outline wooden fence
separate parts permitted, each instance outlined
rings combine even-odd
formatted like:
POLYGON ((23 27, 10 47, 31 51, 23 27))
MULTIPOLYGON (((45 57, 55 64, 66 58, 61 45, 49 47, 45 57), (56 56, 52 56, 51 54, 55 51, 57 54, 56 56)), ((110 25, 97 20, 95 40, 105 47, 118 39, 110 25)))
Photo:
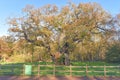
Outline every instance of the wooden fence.
MULTIPOLYGON (((32 75, 37 75, 42 76, 40 75, 45 75, 60 76, 58 75, 67 76, 65 75, 70 76, 120 76, 120 66, 104 66, 106 65, 102 66, 87 66, 89 65, 83 66, 71 66, 73 65, 68 66, 64 66, 58 65, 60 66, 56 65, 31 65, 32 67, 32 75)), ((0 65, 0 75, 26 75, 25 72, 25 65, 0 65)))

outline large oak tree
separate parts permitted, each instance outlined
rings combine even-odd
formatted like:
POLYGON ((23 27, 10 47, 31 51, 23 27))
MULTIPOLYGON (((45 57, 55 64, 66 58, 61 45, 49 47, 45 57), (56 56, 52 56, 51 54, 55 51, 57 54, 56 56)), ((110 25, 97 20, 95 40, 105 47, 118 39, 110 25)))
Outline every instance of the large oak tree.
MULTIPOLYGON (((47 55, 51 56, 52 61, 55 62, 56 59, 62 55, 64 56, 63 62, 65 65, 69 65, 70 63, 70 55, 74 54, 74 51, 76 47, 78 47, 79 44, 89 42, 87 43, 94 42, 102 40, 100 38, 104 38, 105 41, 106 36, 111 29, 112 28, 110 24, 111 20, 111 15, 104 10, 99 4, 95 3, 81 3, 77 5, 73 3, 69 3, 61 8, 59 8, 55 5, 47 5, 39 8, 35 8, 35 7, 29 5, 24 8, 23 11, 25 13, 23 16, 15 18, 10 18, 9 23, 12 27, 9 30, 14 33, 13 34, 20 39, 24 39, 29 43, 33 45, 33 51, 32 55, 34 55, 34 46, 41 46, 45 48, 47 52, 47 55), (95 37, 93 37, 97 35, 99 38, 100 39, 95 40, 95 37), (54 47, 52 46, 55 45, 54 47)), ((89 52, 87 53, 91 53, 93 52, 89 52)))

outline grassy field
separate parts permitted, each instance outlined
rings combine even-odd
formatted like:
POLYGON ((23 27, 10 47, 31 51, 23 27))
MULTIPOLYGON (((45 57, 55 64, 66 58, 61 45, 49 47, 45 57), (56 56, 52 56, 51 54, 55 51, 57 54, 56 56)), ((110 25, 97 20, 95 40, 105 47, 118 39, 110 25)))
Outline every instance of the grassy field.
POLYGON ((106 76, 120 76, 120 67, 106 67, 109 66, 120 66, 120 64, 114 63, 113 65, 113 63, 97 62, 73 62, 71 63, 71 67, 72 73, 70 73, 70 66, 62 66, 60 65, 54 66, 53 63, 47 62, 39 62, 34 63, 13 63, 5 64, 1 64, 0 69, 0 73, 1 77, 3 75, 25 75, 24 71, 25 69, 25 65, 32 65, 32 75, 38 75, 38 65, 42 65, 39 68, 40 72, 39 70, 39 73, 41 76, 46 75, 50 75, 63 76, 67 75, 78 76, 103 76, 105 75, 104 72, 104 65, 106 66, 105 70, 106 70, 106 76), (86 75, 86 64, 87 66, 87 71, 88 71, 86 75), (112 72, 107 72, 107 71, 111 71, 112 72), (98 66, 96 67, 93 66, 98 66), (55 74, 54 72, 55 69, 55 74), (100 71, 98 72, 95 71, 100 71))

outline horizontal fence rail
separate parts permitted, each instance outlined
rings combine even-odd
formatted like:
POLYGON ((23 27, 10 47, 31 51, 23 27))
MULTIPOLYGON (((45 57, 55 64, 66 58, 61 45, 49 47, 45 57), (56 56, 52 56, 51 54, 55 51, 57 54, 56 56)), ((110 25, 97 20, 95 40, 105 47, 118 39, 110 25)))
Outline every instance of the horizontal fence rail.
MULTIPOLYGON (((45 75, 58 76, 120 76, 120 66, 104 66, 106 65, 102 66, 87 66, 89 65, 83 66, 71 66, 73 65, 67 66, 63 66, 59 65, 61 66, 55 65, 30 65, 31 67, 31 75, 37 75, 41 76, 45 75)), ((25 65, 0 65, 0 75, 26 75, 25 72, 25 65)))

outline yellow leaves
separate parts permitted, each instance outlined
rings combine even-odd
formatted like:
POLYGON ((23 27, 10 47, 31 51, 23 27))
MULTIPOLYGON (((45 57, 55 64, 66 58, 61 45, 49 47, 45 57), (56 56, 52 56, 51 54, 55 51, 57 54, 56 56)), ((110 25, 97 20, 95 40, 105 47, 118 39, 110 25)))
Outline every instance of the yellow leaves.
POLYGON ((47 36, 45 37, 50 37, 52 33, 48 28, 44 27, 41 32, 43 33, 43 35, 47 36))
MULTIPOLYGON (((75 9, 76 10, 76 14, 78 14, 79 13, 78 17, 79 16, 79 19, 81 19, 81 21, 84 21, 84 22, 89 20, 89 21, 94 19, 94 22, 101 22, 102 23, 103 20, 105 22, 105 20, 108 18, 108 16, 110 16, 105 10, 102 9, 102 7, 98 4, 97 3, 81 3, 78 5, 78 8, 75 9), (86 20, 84 21, 84 20, 86 20)), ((87 24, 87 23, 86 23, 87 24)))
POLYGON ((42 14, 47 15, 55 15, 58 11, 58 7, 55 5, 48 4, 46 5, 42 7, 41 6, 41 10, 42 14))
POLYGON ((37 16, 32 16, 31 18, 36 25, 39 25, 40 23, 40 18, 37 16))
POLYGON ((15 28, 10 28, 9 31, 12 32, 21 32, 21 30, 17 27, 13 27, 15 28))
POLYGON ((53 56, 57 51, 58 45, 56 43, 52 43, 50 44, 51 52, 52 54, 53 52, 53 56))
POLYGON ((47 22, 51 25, 54 25, 56 18, 55 20, 55 16, 47 16, 44 18, 46 22, 47 22))
MULTIPOLYGON (((98 4, 94 3, 81 3, 78 5, 72 3, 69 5, 65 5, 67 6, 62 7, 62 9, 58 10, 58 7, 54 5, 47 5, 41 8, 35 8, 32 6, 28 6, 23 10, 26 12, 25 16, 19 18, 15 18, 11 19, 10 25, 11 23, 13 27, 9 29, 13 32, 17 32, 21 37, 21 35, 28 41, 46 48, 46 51, 50 52, 50 51, 54 54, 52 55, 60 56, 58 55, 60 54, 56 53, 58 49, 55 48, 58 47, 58 43, 56 46, 54 43, 55 42, 57 43, 58 41, 60 47, 64 46, 64 43, 67 42, 66 45, 69 43, 69 46, 66 46, 67 51, 69 51, 70 55, 73 51, 72 51, 77 45, 76 54, 81 53, 79 54, 83 56, 82 59, 84 59, 90 55, 92 55, 92 58, 96 56, 94 56, 96 50, 94 49, 99 47, 96 45, 95 45, 94 41, 91 40, 91 37, 94 36, 92 32, 92 31, 94 32, 98 31, 99 32, 98 26, 104 26, 107 20, 108 18, 109 20, 109 14, 106 13, 98 4), (49 49, 49 45, 50 47, 52 49, 49 49), (80 45, 79 46, 76 44, 80 44, 80 45), (58 39, 59 36, 59 41, 58 39), (83 43, 81 44, 79 43, 83 43)), ((98 36, 100 35, 95 35, 96 38, 100 37, 98 36)), ((63 52, 64 54, 64 49, 63 52)))
POLYGON ((70 9, 69 10, 69 6, 65 6, 64 8, 63 6, 61 13, 65 15, 68 13, 70 9))
POLYGON ((11 18, 13 19, 9 18, 8 24, 12 25, 13 26, 17 26, 18 25, 17 18, 11 18))
POLYGON ((0 53, 5 53, 10 52, 10 49, 7 43, 8 42, 5 42, 1 37, 0 40, 0 53))
POLYGON ((53 12, 57 12, 58 10, 58 8, 55 4, 53 7, 53 12))
POLYGON ((31 10, 35 7, 32 5, 26 5, 26 7, 21 11, 26 12, 32 11, 31 10))

